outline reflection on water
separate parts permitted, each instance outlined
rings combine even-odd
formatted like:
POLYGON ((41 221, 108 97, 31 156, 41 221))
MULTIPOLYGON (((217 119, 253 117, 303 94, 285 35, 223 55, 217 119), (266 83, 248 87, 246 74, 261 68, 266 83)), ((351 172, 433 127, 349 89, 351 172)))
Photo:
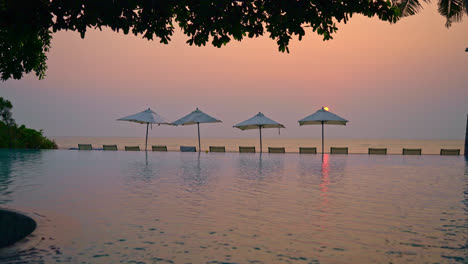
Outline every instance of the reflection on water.
POLYGON ((239 176, 246 179, 255 180, 262 180, 271 178, 276 177, 280 177, 283 173, 284 159, 284 155, 273 154, 259 153, 258 154, 252 153, 247 153, 243 154, 238 154, 238 162, 239 176))
POLYGON ((322 154, 321 176, 320 191, 321 200, 319 209, 320 213, 319 215, 321 219, 321 221, 325 225, 321 225, 322 229, 326 229, 328 227, 326 227, 329 209, 328 192, 329 192, 328 187, 330 183, 330 178, 329 172, 330 168, 329 163, 329 154, 322 154))
POLYGON ((9 186, 12 182, 11 176, 12 172, 12 164, 13 160, 10 156, 8 152, 4 151, 0 151, 0 160, 3 162, 0 162, 0 195, 1 199, 0 200, 0 204, 7 202, 11 191, 9 190, 9 186))
POLYGON ((322 157, 321 175, 322 179, 322 183, 320 184, 321 188, 321 192, 322 192, 321 196, 327 196, 328 188, 329 183, 330 185, 329 172, 329 154, 323 154, 322 157))
POLYGON ((464 193, 465 197, 464 202, 466 208, 465 209, 468 213, 468 156, 465 156, 465 185, 466 187, 464 193))
POLYGON ((129 172, 131 172, 127 174, 132 177, 133 177, 133 180, 140 180, 146 182, 150 182, 153 178, 157 177, 157 170, 153 170, 153 166, 157 166, 159 164, 154 164, 149 162, 148 159, 148 154, 149 153, 145 152, 144 153, 140 153, 144 155, 145 156, 140 155, 139 159, 135 160, 134 162, 130 164, 129 168, 129 172))
POLYGON ((0 202, 11 207, 41 208, 68 216, 83 226, 76 238, 65 245, 51 245, 13 259, 0 259, 4 262, 129 263, 389 263, 425 262, 438 263, 466 263, 468 195, 468 161, 461 157, 444 157, 434 156, 410 157, 396 156, 372 157, 365 155, 311 155, 281 154, 114 152, 93 151, 85 152, 60 150, 29 153, 10 151, 0 151, 0 202), (60 246, 59 254, 53 249, 60 246))
POLYGON ((197 151, 197 153, 184 153, 184 155, 181 155, 180 160, 182 168, 181 176, 184 184, 188 186, 188 191, 195 192, 205 185, 209 184, 209 179, 212 177, 215 170, 214 163, 209 159, 205 156, 202 159, 201 155, 205 155, 197 151))
POLYGON ((9 202, 14 191, 15 192, 17 188, 24 188, 29 185, 27 176, 26 179, 24 171, 34 167, 38 164, 40 164, 41 154, 42 152, 38 150, 27 150, 11 151, 4 149, 0 149, 0 204, 3 204, 9 202))

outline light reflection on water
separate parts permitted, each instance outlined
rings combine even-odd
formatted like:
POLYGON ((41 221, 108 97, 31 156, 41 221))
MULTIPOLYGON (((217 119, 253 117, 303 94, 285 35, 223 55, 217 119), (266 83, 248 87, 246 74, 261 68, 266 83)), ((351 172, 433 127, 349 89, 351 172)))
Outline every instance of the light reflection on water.
MULTIPOLYGON (((78 151, 13 151, 1 150, 0 155, 0 203, 11 207, 43 209, 71 217, 82 226, 67 245, 55 244, 53 239, 32 253, 5 259, 0 256, 0 261, 11 262, 131 263, 305 263, 432 262, 447 263, 467 261, 468 161, 461 157, 422 156, 418 157, 351 155, 248 154, 230 153, 178 153, 78 151), (50 247, 60 247, 60 255, 50 247)), ((51 234, 51 238, 59 238, 61 234, 51 234)))

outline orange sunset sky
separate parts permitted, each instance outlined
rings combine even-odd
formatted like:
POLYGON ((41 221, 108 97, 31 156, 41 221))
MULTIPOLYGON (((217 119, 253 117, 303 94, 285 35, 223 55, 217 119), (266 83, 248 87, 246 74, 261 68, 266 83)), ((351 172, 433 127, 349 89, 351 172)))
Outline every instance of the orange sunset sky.
MULTIPOLYGON (((116 33, 106 29, 102 31, 89 30, 84 40, 75 32, 60 32, 53 35, 52 48, 49 54, 47 77, 40 81, 32 73, 21 80, 11 80, 0 83, 0 95, 13 102, 13 116, 16 121, 36 129, 44 129, 47 136, 141 136, 144 132, 143 126, 114 120, 150 108, 173 121, 197 108, 222 120, 222 124, 209 124, 202 127, 203 137, 257 137, 257 132, 243 132, 231 127, 261 111, 274 120, 285 124, 286 128, 280 137, 300 138, 320 135, 320 128, 300 127, 296 121, 327 105, 331 111, 349 120, 348 127, 327 127, 327 136, 338 138, 393 138, 460 139, 464 137, 468 107, 468 43, 468 18, 466 14, 462 23, 454 23, 450 29, 445 28, 445 19, 437 13, 437 5, 427 4, 418 15, 404 19, 393 25, 374 18, 355 16, 346 24, 340 24, 333 40, 325 41, 310 30, 302 41, 293 40, 288 54, 278 52, 276 43, 267 36, 231 43, 220 49, 211 46, 193 47, 185 43, 187 37, 178 30, 168 46, 155 41, 147 41, 138 36, 116 33)), ((151 131, 151 137, 194 137, 195 127, 161 127, 151 131)), ((265 131, 265 137, 278 137, 277 130, 265 131)))

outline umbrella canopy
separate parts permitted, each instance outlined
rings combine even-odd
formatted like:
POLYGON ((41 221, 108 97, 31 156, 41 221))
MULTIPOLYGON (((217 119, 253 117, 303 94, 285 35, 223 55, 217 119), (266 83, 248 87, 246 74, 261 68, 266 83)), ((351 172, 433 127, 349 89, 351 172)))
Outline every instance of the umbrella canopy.
POLYGON ((259 129, 260 137, 260 152, 262 152, 262 136, 261 129, 264 128, 285 128, 285 126, 265 116, 263 113, 259 112, 259 113, 251 118, 244 121, 232 127, 238 128, 242 130, 255 129, 259 129))
POLYGON ((263 113, 259 112, 259 113, 251 118, 240 123, 232 127, 238 128, 242 130, 254 129, 258 129, 261 125, 262 128, 285 128, 285 126, 265 116, 263 113))
POLYGON ((335 114, 330 112, 327 110, 328 108, 323 107, 323 108, 308 116, 298 121, 300 125, 300 126, 305 125, 309 125, 320 124, 324 123, 322 124, 341 125, 345 125, 349 121, 343 118, 342 118, 335 114))
POLYGON ((167 125, 171 125, 171 123, 165 119, 165 118, 151 110, 149 107, 148 109, 138 113, 132 115, 117 119, 119 121, 125 121, 134 122, 142 124, 147 124, 146 132, 145 151, 147 150, 148 128, 150 123, 151 124, 156 124, 160 125, 163 124, 167 125))
POLYGON ((199 151, 200 152, 201 151, 200 132, 199 124, 202 123, 212 123, 223 122, 203 112, 197 108, 195 110, 189 114, 171 123, 171 124, 176 125, 192 125, 197 124, 198 131, 199 151))
POLYGON ((160 115, 156 113, 149 108, 148 109, 133 115, 132 115, 117 119, 119 121, 127 121, 134 122, 142 124, 164 124, 168 125, 171 124, 170 122, 160 115))
POLYGON ((197 108, 195 110, 189 114, 171 123, 174 125, 190 125, 202 123, 210 123, 223 122, 203 112, 197 108))
POLYGON ((328 107, 322 107, 321 109, 310 115, 298 121, 300 125, 300 126, 305 125, 316 125, 321 124, 322 126, 322 153, 324 153, 324 124, 335 125, 345 125, 349 121, 343 118, 342 118, 335 114, 328 111, 328 107))

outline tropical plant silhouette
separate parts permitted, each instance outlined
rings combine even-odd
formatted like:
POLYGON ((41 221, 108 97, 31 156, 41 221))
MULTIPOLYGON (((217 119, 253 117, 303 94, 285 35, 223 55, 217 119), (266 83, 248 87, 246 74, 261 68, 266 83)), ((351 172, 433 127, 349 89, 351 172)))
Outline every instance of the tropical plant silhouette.
MULTIPOLYGON (((216 47, 221 47, 233 40, 241 41, 246 38, 252 38, 267 35, 276 42, 280 52, 289 52, 289 45, 292 38, 302 39, 306 33, 318 34, 325 40, 332 39, 338 28, 338 23, 345 23, 355 14, 371 17, 376 16, 380 20, 395 23, 400 19, 417 13, 422 7, 422 3, 430 0, 257 0, 137 0, 130 1, 125 0, 0 0, 0 74, 2 80, 21 79, 25 73, 35 72, 39 79, 44 78, 47 67, 47 53, 51 47, 52 33, 64 30, 77 31, 83 39, 88 29, 101 29, 105 27, 117 32, 131 33, 149 40, 157 40, 161 43, 168 44, 176 29, 180 29, 188 38, 186 42, 190 45, 203 46, 209 43, 216 47)), ((439 13, 446 17, 446 26, 450 27, 452 23, 461 21, 465 13, 468 0, 438 0, 439 13)))
MULTIPOLYGON (((439 0, 437 4, 438 6, 438 11, 442 16, 446 18, 446 27, 449 28, 453 22, 461 22, 465 14, 468 13, 467 7, 468 5, 468 0, 439 0)), ((429 3, 432 1, 428 0, 394 0, 393 3, 395 5, 399 8, 400 12, 399 17, 400 18, 411 16, 419 12, 423 7, 421 2, 429 3)))

